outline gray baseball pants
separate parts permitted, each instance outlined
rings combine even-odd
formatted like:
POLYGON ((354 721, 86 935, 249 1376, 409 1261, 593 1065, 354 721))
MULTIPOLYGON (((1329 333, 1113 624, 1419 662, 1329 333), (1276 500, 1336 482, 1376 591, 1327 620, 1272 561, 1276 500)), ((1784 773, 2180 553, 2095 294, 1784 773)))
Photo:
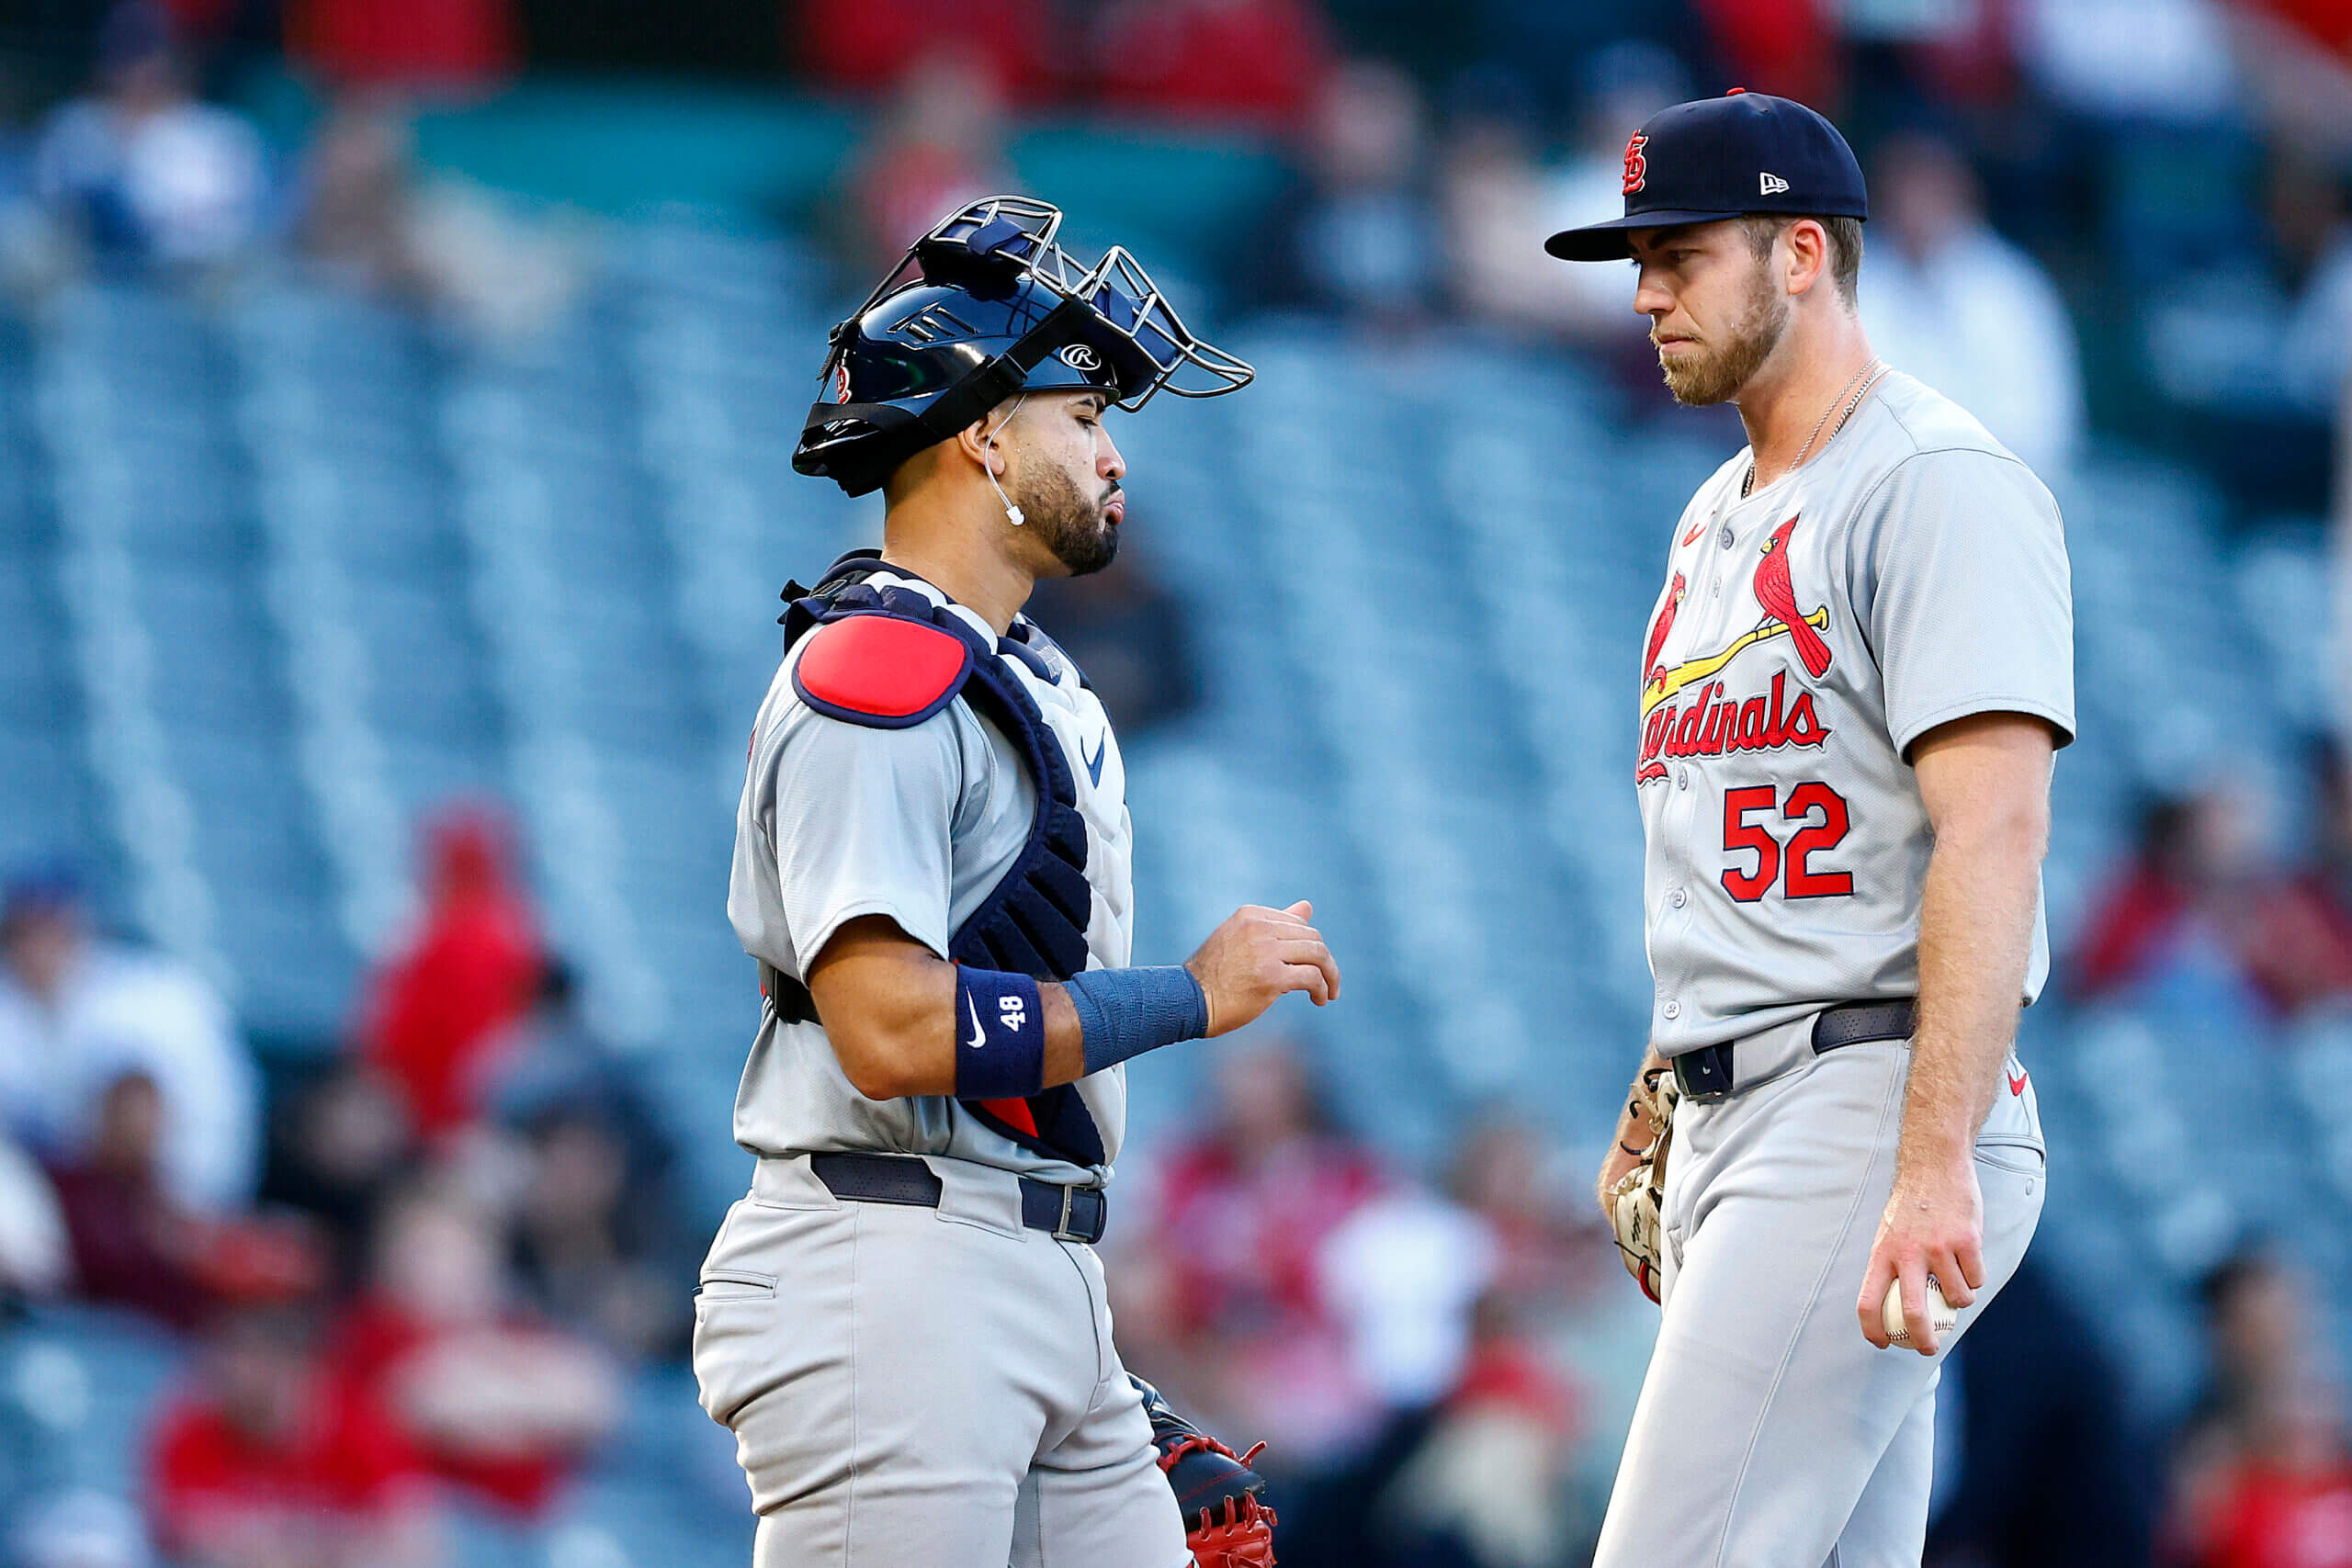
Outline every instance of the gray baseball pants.
MULTIPOLYGON (((1933 1403, 1942 1361, 1900 1348, 1877 1351, 1861 1336, 1854 1310, 1881 1216, 1892 1189, 1910 1049, 1902 1042, 1859 1043, 1814 1055, 1808 1017, 1736 1043, 1735 1093, 1724 1100, 1679 1107, 1664 1197, 1663 1318, 1604 1523, 1593 1568, 1917 1568, 1923 1551, 1932 1467, 1933 1403)), ((1983 1199, 1985 1280, 1943 1348, 1962 1335, 2018 1266, 2041 1213, 2046 1156, 2031 1087, 2015 1060, 1974 1148, 1983 1199)))
POLYGON ((1157 1465, 1148 1419, 1114 1348, 1101 1264, 1091 1247, 1023 1227, 1015 1176, 963 1160, 930 1158, 944 1190, 938 1209, 837 1200, 799 1158, 761 1160, 750 1194, 732 1207, 702 1267, 692 1355, 705 1410, 733 1431, 758 1517, 754 1568, 1178 1568, 1192 1562, 1174 1496, 1157 1465))

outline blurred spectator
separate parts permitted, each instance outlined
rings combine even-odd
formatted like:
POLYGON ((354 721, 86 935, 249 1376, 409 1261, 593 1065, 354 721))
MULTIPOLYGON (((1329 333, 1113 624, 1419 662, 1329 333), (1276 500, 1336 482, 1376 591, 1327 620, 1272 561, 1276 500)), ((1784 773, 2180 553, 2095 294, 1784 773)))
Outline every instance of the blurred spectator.
MULTIPOLYGON (((1567 161, 1554 175, 1541 202, 1539 228, 1549 231, 1620 214, 1623 209, 1626 147, 1631 135, 1655 112, 1692 96, 1690 77, 1674 56, 1655 44, 1626 39, 1602 48, 1585 63, 1583 106, 1567 161)), ((1642 318, 1634 312, 1631 268, 1565 265, 1542 254, 1559 302, 1558 326, 1572 341, 1606 361, 1618 382, 1655 404, 1669 404, 1642 318)))
POLYGON ((1374 328, 1408 328, 1423 322, 1437 303, 1442 259, 1438 214, 1428 190, 1430 154, 1425 110, 1413 80, 1393 65, 1360 60, 1340 66, 1329 76, 1310 118, 1304 185, 1278 203, 1264 230, 1272 253, 1249 283, 1261 290, 1261 303, 1331 310, 1374 328))
POLYGON ((2188 1475, 2218 1473, 2254 1445, 2257 1409, 2268 1388, 2302 1380, 2312 1369, 2314 1320, 2304 1280, 2267 1247, 2241 1249, 2210 1271, 2199 1285, 2207 1364, 2207 1384, 2177 1438, 2181 1471, 2188 1475))
POLYGON ((80 1294, 86 1300, 132 1306, 182 1328, 192 1327, 209 1313, 213 1295, 198 1267, 199 1230, 163 1190, 155 1163, 164 1117, 162 1098, 151 1077, 131 1072, 117 1079, 104 1093, 96 1134, 83 1156, 56 1169, 54 1178, 72 1242, 80 1294))
POLYGON ((1145 1316, 1182 1371, 1173 1379, 1217 1424, 1270 1441, 1274 1463, 1311 1471, 1366 1435, 1385 1412, 1357 1367, 1349 1331, 1326 1292, 1325 1254, 1329 1241, 1385 1184, 1373 1156, 1340 1131, 1317 1097, 1302 1057, 1289 1043, 1272 1039, 1221 1056, 1216 1066, 1216 1108, 1213 1125, 1171 1157, 1161 1173, 1145 1269, 1159 1291, 1145 1316))
POLYGON ((519 64, 514 0, 284 0, 286 56, 324 80, 344 86, 366 85, 444 93, 492 87, 519 64))
POLYGON ((51 1173, 71 1245, 79 1294, 85 1300, 130 1306, 182 1328, 196 1326, 220 1300, 291 1295, 317 1286, 317 1260, 304 1235, 280 1222, 253 1218, 213 1219, 188 1213, 169 1194, 159 1168, 166 1107, 153 1077, 134 1070, 119 1077, 102 1094, 97 1123, 86 1150, 51 1173))
POLYGON ((250 125, 229 110, 197 100, 170 15, 159 6, 134 0, 110 12, 101 31, 96 91, 62 107, 42 129, 33 156, 34 193, 69 243, 102 262, 196 268, 232 260, 256 237, 266 187, 261 143, 250 125))
POLYGON ((332 1063, 324 1073, 289 1093, 272 1120, 270 1157, 262 1186, 263 1200, 311 1216, 322 1232, 331 1250, 334 1278, 339 1289, 356 1287, 365 1271, 365 1249, 376 1210, 409 1166, 414 1144, 403 1100, 381 1074, 359 1063, 332 1063))
POLYGON ((61 867, 22 874, 0 892, 0 1122, 40 1156, 64 1160, 91 1144, 105 1090, 126 1072, 144 1073, 159 1089, 165 1115, 160 1172, 173 1201, 200 1213, 239 1209, 250 1199, 257 1171, 258 1081, 219 996, 190 970, 160 955, 134 953, 92 938, 79 879, 61 867))
POLYGON ((843 265, 863 288, 866 279, 897 263, 913 242, 957 207, 978 197, 1012 191, 1017 184, 1004 164, 1002 90, 981 57, 944 48, 921 56, 898 84, 890 108, 876 124, 866 142, 848 163, 831 199, 843 265))
POLYGON ((1840 6, 1817 0, 1693 0, 1693 6, 1709 32, 1713 51, 1731 84, 1791 98, 1831 113, 1843 86, 1843 54, 1838 28, 1840 6))
POLYGON ((1039 582, 1026 611, 1069 654, 1086 676, 1120 735, 1131 737, 1191 712, 1200 702, 1200 676, 1193 658, 1186 607, 1128 544, 1109 569, 1084 579, 1047 579, 1039 582))
POLYGON ((585 282, 590 238, 581 225, 560 217, 531 217, 485 189, 454 177, 427 178, 415 164, 413 128, 400 99, 379 92, 353 92, 340 96, 312 139, 300 175, 294 234, 300 255, 329 282, 406 304, 435 309, 483 337, 511 342, 528 338, 558 321, 585 282))
POLYGON ((1442 1396, 1460 1375, 1470 1348, 1471 1309, 1494 1276, 1496 1241, 1478 1218, 1443 1197, 1397 1183, 1363 1202, 1332 1231, 1316 1259, 1321 1295, 1347 1336, 1353 1382, 1385 1410, 1419 1408, 1442 1396))
POLYGON ((1295 127, 1315 98, 1332 52, 1321 13, 1306 0, 1113 0, 1094 20, 1095 87, 1105 109, 1116 114, 1152 113, 1181 118, 1282 130, 1295 127))
POLYGON ((1406 1568, 1434 1562, 1460 1568, 1565 1568, 1573 1541, 1564 1487, 1571 1450, 1578 1435, 1577 1404, 1570 1388, 1518 1329, 1499 1298, 1489 1296, 1479 1303, 1467 1359, 1453 1388, 1432 1412, 1409 1455, 1374 1503, 1369 1519, 1378 1543, 1363 1561, 1406 1568))
POLYGON ((2281 334, 2275 369, 2281 393, 2302 412, 2324 414, 2337 408, 2352 372, 2352 212, 2348 212, 2345 174, 2337 168, 2285 156, 2274 162, 2270 193, 2270 229, 2293 300, 2281 334))
POLYGON ((2013 8, 2018 51, 2042 89, 2079 115, 2119 123, 2183 127, 2209 124, 2230 112, 2236 100, 2237 83, 2222 6, 2213 0, 2022 0, 2013 8))
POLYGON ((1008 92, 1027 102, 1048 96, 1060 85, 1068 69, 1057 17, 1046 0, 800 0, 786 12, 797 22, 794 53, 820 85, 863 93, 893 92, 901 97, 941 62, 952 61, 989 85, 990 92, 1008 92))
POLYGON ((333 281, 358 290, 421 303, 434 292, 434 280, 413 242, 414 205, 411 164, 413 133, 396 100, 378 95, 347 94, 336 99, 311 139, 300 179, 295 237, 300 253, 333 281))
POLYGON ((208 1337, 197 1387, 162 1413, 149 1458, 149 1504, 155 1535, 174 1562, 194 1568, 419 1568, 438 1561, 415 1461, 398 1433, 341 1388, 319 1358, 310 1320, 297 1311, 239 1311, 219 1320, 208 1337))
POLYGON ((349 1398, 398 1430, 436 1473, 488 1500, 526 1515, 537 1515, 551 1503, 577 1460, 609 1430, 616 1415, 617 1391, 610 1364, 587 1345, 514 1311, 494 1227, 470 1206, 449 1196, 422 1189, 392 1201, 379 1218, 370 1285, 334 1335, 332 1361, 349 1398))
POLYGON ((2155 803, 2143 814, 2138 854, 2094 908, 2069 968, 2080 997, 2131 990, 2188 1010, 2237 1012, 2243 1005, 2233 995, 2258 1000, 2274 1016, 2289 1016, 2352 990, 2352 919, 2319 878, 2281 875, 2272 864, 2266 795, 2250 780, 2232 778, 2188 798, 2155 803))
POLYGON ((1485 1226, 1492 1256, 1487 1289, 1520 1315, 1555 1311, 1598 1280, 1614 1289, 1620 1270, 1613 1242, 1599 1235, 1580 1180, 1563 1179, 1563 1168, 1532 1125, 1499 1111, 1470 1121, 1464 1130, 1448 1173, 1449 1195, 1485 1226))
MULTIPOLYGON (((1585 294, 1575 283, 1586 270, 1564 266, 1543 251, 1543 241, 1560 225, 1552 221, 1551 176, 1537 161, 1532 106, 1521 101, 1512 75, 1482 71, 1456 85, 1443 145, 1440 193, 1453 300, 1468 318, 1500 327, 1552 333, 1580 325, 1585 294)), ((1633 334, 1635 320, 1623 274, 1611 276, 1617 299, 1609 324, 1620 338, 1633 334)))
POLYGON ((2300 1381, 2264 1389, 2248 1412, 2249 1430, 2245 1450, 2208 1485, 2200 1515, 2185 1522, 2182 1545, 2188 1568, 2331 1568, 2352 1562, 2352 1451, 2347 1451, 2342 1391, 2327 1380, 2300 1381))
POLYGON ((2081 370, 2073 325, 2056 289, 2040 265, 1989 228, 1976 176, 1955 149, 1939 138, 1913 131, 1892 139, 1880 148, 1871 185, 1873 222, 1859 306, 1872 345, 1884 359, 1950 397, 1978 418, 1997 440, 2045 476, 2064 470, 2079 446, 2086 427, 2081 370))
POLYGON ((480 1112, 474 1091, 487 1069, 476 1057, 528 1007, 538 980, 541 959, 535 918, 513 881, 503 822, 485 808, 461 807, 443 813, 429 824, 424 834, 426 913, 406 947, 371 978, 359 1033, 363 1055, 399 1091, 419 1136, 432 1141, 475 1122, 480 1112))
POLYGON ((41 1299, 60 1292, 72 1279, 70 1243, 53 1186, 37 1163, 4 1134, 0 1134, 0 1319, 4 1319, 27 1298, 41 1299))
POLYGON ((521 1136, 524 1173, 512 1225, 514 1257, 522 1295, 539 1314, 632 1357, 682 1352, 691 1325, 691 1287, 700 1248, 680 1213, 670 1136, 626 1064, 582 1019, 569 967, 559 962, 548 964, 537 1008, 496 1055, 500 1069, 484 1100, 495 1117, 521 1136))

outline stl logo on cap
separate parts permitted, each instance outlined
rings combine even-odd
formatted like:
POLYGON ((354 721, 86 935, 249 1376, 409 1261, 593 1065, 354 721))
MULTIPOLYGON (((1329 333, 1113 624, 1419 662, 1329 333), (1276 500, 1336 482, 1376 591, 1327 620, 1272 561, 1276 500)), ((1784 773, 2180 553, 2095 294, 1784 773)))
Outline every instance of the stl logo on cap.
POLYGON ((1648 139, 1644 132, 1637 130, 1629 138, 1624 153, 1623 194, 1634 194, 1643 189, 1646 175, 1646 164, 1643 151, 1648 139))

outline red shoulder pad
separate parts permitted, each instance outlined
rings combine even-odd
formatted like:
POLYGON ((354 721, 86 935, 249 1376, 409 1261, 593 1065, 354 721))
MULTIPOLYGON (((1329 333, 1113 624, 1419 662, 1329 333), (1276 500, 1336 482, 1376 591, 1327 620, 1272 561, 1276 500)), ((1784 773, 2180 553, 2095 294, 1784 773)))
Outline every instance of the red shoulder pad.
POLYGON ((919 621, 879 613, 853 615, 823 625, 808 634, 792 676, 797 694, 811 707, 832 717, 873 728, 912 728, 939 711, 959 693, 971 668, 971 645, 953 632, 919 621))

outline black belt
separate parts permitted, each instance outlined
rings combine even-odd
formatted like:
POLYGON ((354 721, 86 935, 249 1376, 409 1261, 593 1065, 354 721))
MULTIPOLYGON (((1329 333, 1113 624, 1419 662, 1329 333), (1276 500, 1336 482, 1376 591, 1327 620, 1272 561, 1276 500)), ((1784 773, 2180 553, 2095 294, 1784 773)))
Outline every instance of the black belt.
MULTIPOLYGON (((839 1200, 937 1208, 942 1201, 943 1183, 923 1160, 915 1156, 859 1153, 820 1153, 809 1156, 810 1169, 839 1200)), ((1023 1176, 1018 1179, 1022 1201, 1022 1223, 1028 1228, 1046 1232, 1057 1240, 1096 1244, 1106 1231, 1107 1200, 1102 1190, 1048 1183, 1023 1176)))
MULTIPOLYGON (((1815 1016, 1811 1042, 1815 1055, 1852 1043, 1908 1039, 1916 1032, 1917 1002, 1910 998, 1893 1001, 1839 1004, 1815 1016)), ((1736 1084, 1733 1042, 1727 1042, 1688 1051, 1670 1059, 1679 1089, 1685 1097, 1704 1101, 1722 1099, 1731 1093, 1736 1084)))

